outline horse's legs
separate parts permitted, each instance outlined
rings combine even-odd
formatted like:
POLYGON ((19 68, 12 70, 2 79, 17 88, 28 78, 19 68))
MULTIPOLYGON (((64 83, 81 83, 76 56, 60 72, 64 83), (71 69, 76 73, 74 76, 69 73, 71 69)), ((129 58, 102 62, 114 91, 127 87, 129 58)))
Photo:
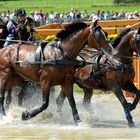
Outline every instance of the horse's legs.
POLYGON ((62 84, 62 88, 64 92, 67 97, 72 110, 73 118, 75 123, 78 124, 80 122, 81 122, 79 115, 77 110, 75 101, 73 95, 73 84, 70 84, 69 82, 67 83, 63 85, 62 84))
POLYGON ((7 92, 6 101, 6 109, 8 110, 10 106, 12 99, 12 98, 11 94, 12 90, 8 90, 7 92))
POLYGON ((25 98, 26 93, 25 92, 27 88, 28 84, 28 81, 23 81, 23 83, 21 85, 21 90, 19 94, 18 95, 18 105, 21 106, 22 106, 23 100, 24 96, 25 98))
POLYGON ((90 107, 92 94, 93 94, 93 89, 85 88, 83 88, 84 92, 83 105, 88 112, 93 113, 90 107))
POLYGON ((1 90, 0 93, 0 114, 2 115, 6 115, 4 105, 4 92, 5 94, 4 90, 1 90))
POLYGON ((55 98, 55 86, 52 86, 50 90, 50 103, 52 101, 53 102, 55 98))
POLYGON ((119 85, 112 82, 112 84, 109 84, 113 86, 112 89, 112 90, 115 94, 117 98, 118 98, 122 105, 124 109, 125 115, 128 122, 128 126, 131 127, 135 126, 134 125, 134 122, 133 122, 131 114, 129 109, 128 104, 125 98, 121 89, 119 85))
POLYGON ((62 115, 62 108, 64 101, 66 97, 65 93, 64 92, 62 87, 61 90, 61 91, 59 95, 56 100, 57 107, 57 111, 60 115, 61 117, 62 115))
POLYGON ((75 101, 73 95, 73 83, 72 85, 68 84, 63 85, 61 87, 61 91, 56 101, 58 107, 58 111, 60 114, 61 116, 61 111, 64 101, 66 97, 67 96, 69 103, 72 109, 73 117, 75 123, 78 124, 80 122, 81 122, 78 112, 76 106, 75 101))
POLYGON ((41 87, 43 99, 43 102, 41 107, 38 108, 33 110, 30 112, 25 111, 25 112, 22 113, 22 120, 27 120, 31 118, 32 118, 40 113, 46 109, 47 109, 47 108, 49 104, 49 98, 50 88, 49 81, 48 83, 45 79, 43 82, 42 80, 41 87))
POLYGON ((5 96, 4 98, 5 92, 4 88, 5 90, 5 79, 1 78, 0 85, 0 114, 3 115, 7 115, 5 113, 4 102, 5 96))
POLYGON ((8 69, 7 67, 6 71, 0 71, 0 114, 5 115, 6 115, 5 112, 4 103, 6 88, 6 86, 10 77, 11 77, 12 72, 10 68, 8 69))
POLYGON ((137 89, 133 82, 127 82, 124 86, 123 88, 124 90, 129 92, 132 93, 136 94, 136 96, 132 104, 130 103, 128 103, 128 104, 130 111, 134 110, 136 107, 139 101, 140 97, 140 90, 137 89))

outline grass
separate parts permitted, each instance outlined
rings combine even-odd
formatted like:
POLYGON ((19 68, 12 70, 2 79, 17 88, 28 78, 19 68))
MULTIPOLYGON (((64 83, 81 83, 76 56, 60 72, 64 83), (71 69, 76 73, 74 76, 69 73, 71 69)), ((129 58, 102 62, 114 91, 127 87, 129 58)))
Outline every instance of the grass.
MULTIPOLYGON (((84 93, 83 89, 79 87, 77 86, 79 85, 74 84, 74 93, 78 93, 83 95, 84 93)), ((100 94, 104 92, 101 90, 94 90, 94 94, 100 94)), ((60 86, 55 86, 57 92, 60 92, 60 86)))
POLYGON ((139 5, 137 4, 118 5, 114 5, 113 2, 113 0, 31 0, 33 1, 25 0, 21 0, 17 1, 0 1, 0 11, 7 10, 12 10, 16 8, 21 8, 19 7, 25 8, 28 14, 31 11, 38 11, 42 10, 45 12, 55 11, 60 12, 69 11, 71 8, 78 9, 81 11, 83 11, 85 8, 91 15, 92 11, 98 10, 102 10, 107 11, 107 10, 114 11, 119 11, 122 9, 125 11, 131 12, 136 11, 136 10, 140 12, 140 3, 139 5))

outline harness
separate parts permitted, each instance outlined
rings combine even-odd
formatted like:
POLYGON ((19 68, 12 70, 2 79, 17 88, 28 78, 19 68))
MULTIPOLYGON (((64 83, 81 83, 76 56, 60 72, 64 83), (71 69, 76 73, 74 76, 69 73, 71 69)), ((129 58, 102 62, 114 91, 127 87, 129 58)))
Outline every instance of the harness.
MULTIPOLYGON (((35 53, 35 62, 33 63, 32 64, 37 64, 48 65, 72 65, 78 67, 82 67, 86 65, 87 64, 92 64, 89 62, 84 61, 86 60, 81 61, 77 60, 66 60, 68 59, 64 60, 65 59, 61 60, 61 59, 59 60, 58 61, 56 57, 54 60, 45 60, 44 51, 45 46, 48 44, 55 47, 59 50, 60 50, 61 53, 64 58, 64 56, 65 52, 62 47, 61 41, 56 41, 50 42, 50 43, 46 41, 46 42, 41 43, 41 44, 37 49, 35 53), (43 55, 43 60, 42 58, 43 55)), ((27 64, 31 64, 31 63, 30 62, 27 64)))
POLYGON ((105 64, 100 64, 100 61, 103 56, 104 55, 96 54, 97 55, 93 56, 93 60, 91 61, 96 62, 92 64, 92 71, 91 71, 89 79, 102 77, 105 72, 116 70, 122 70, 120 71, 125 72, 126 69, 128 69, 133 66, 131 63, 126 64, 114 65, 111 63, 110 64, 111 59, 110 61, 106 56, 106 59, 104 63, 105 64))

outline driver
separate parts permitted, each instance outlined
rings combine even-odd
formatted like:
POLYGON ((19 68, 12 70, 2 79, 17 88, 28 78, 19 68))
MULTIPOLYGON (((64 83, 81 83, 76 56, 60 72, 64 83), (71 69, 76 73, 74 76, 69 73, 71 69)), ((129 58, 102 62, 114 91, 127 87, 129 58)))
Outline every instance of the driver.
POLYGON ((15 13, 16 19, 16 21, 13 20, 15 19, 10 19, 7 24, 7 29, 9 33, 6 39, 6 43, 5 41, 4 46, 5 47, 13 43, 12 41, 10 42, 9 40, 14 40, 14 36, 16 29, 17 25, 18 27, 19 22, 20 24, 25 22, 26 12, 24 9, 20 8, 21 9, 17 9, 15 13))

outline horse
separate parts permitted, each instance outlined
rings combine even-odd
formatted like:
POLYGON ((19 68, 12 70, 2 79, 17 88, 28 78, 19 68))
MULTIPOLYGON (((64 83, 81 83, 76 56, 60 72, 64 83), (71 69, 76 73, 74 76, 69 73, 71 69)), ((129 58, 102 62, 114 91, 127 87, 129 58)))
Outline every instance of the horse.
POLYGON ((7 36, 8 36, 8 32, 7 27, 3 22, 1 25, 0 23, 0 39, 2 39, 0 42, 0 49, 3 48, 4 43, 7 36))
MULTIPOLYGON (((95 40, 93 42, 97 41, 96 42, 96 46, 97 46, 99 47, 94 47, 95 56, 97 56, 99 54, 101 55, 105 53, 106 55, 110 55, 113 50, 113 48, 111 44, 108 40, 107 36, 108 34, 101 28, 102 27, 98 25, 98 21, 97 19, 94 23, 94 30, 93 35, 95 40)), ((62 94, 64 93, 63 92, 62 90, 56 101, 58 107, 57 111, 60 115, 61 117, 61 110, 64 100, 66 96, 62 94)), ((93 56, 92 52, 94 51, 90 51, 90 53, 85 49, 86 50, 82 50, 79 55, 81 57, 76 59, 82 60, 81 59, 81 58, 85 60, 85 61, 90 61, 87 58, 93 56)), ((90 109, 91 110, 89 106, 90 105, 90 101, 85 100, 85 97, 84 95, 83 104, 86 110, 88 110, 90 112, 91 112, 90 109)), ((87 94, 86 96, 89 95, 91 96, 92 95, 92 91, 91 89, 91 94, 87 94)), ((94 64, 97 65, 97 60, 96 61, 95 59, 94 64)), ((79 87, 81 87, 78 83, 76 83, 76 81, 74 82, 77 84, 78 84, 79 87)), ((89 62, 93 63, 93 61, 91 61, 89 62)), ((86 89, 82 87, 85 90, 86 90, 86 89)), ((92 39, 91 42, 92 44, 92 39)), ((89 89, 88 90, 89 92, 89 89)))
MULTIPOLYGON (((12 78, 13 80, 13 82, 9 84, 8 85, 7 89, 8 93, 6 97, 6 109, 9 109, 10 103, 11 105, 12 98, 11 91, 13 86, 20 86, 21 88, 21 89, 18 95, 18 105, 21 106, 22 106, 24 97, 26 96, 24 95, 28 95, 25 92, 28 86, 30 86, 34 87, 34 86, 38 87, 38 85, 34 84, 30 81, 25 80, 21 77, 18 77, 20 76, 14 74, 12 78)), ((35 39, 33 35, 34 31, 35 32, 33 28, 33 24, 34 22, 32 18, 30 17, 26 17, 24 24, 20 24, 17 26, 16 31, 14 35, 15 41, 18 42, 21 40, 21 43, 33 43, 31 42, 35 40, 35 39), (30 41, 27 41, 28 40, 30 41)), ((55 90, 53 86, 51 89, 51 93, 52 91, 54 94, 55 90)), ((8 32, 6 27, 6 30, 4 30, 8 32)), ((4 31, 3 34, 5 33, 4 31)), ((3 38, 5 37, 0 37, 3 38)))
POLYGON ((40 113, 48 107, 49 103, 49 97, 50 87, 57 85, 61 85, 62 90, 63 90, 67 97, 72 110, 73 118, 76 124, 81 121, 78 113, 73 95, 73 91, 74 77, 76 67, 83 66, 86 62, 77 61, 76 58, 82 48, 84 48, 87 43, 91 47, 98 48, 97 44, 93 35, 94 29, 92 24, 89 28, 84 22, 80 22, 74 23, 68 25, 61 30, 56 36, 62 40, 48 43, 42 51, 41 59, 35 62, 35 55, 36 51, 41 48, 30 45, 22 44, 20 46, 16 44, 12 44, 11 46, 4 48, 0 50, 0 54, 2 59, 0 61, 0 78, 1 82, 0 89, 1 87, 0 94, 0 114, 5 115, 4 101, 4 97, 6 86, 8 81, 11 77, 14 72, 24 78, 37 82, 41 83, 41 90, 43 98, 43 102, 41 107, 35 109, 29 112, 27 111, 23 111, 22 116, 22 120, 27 120, 34 117, 40 113))
MULTIPOLYGON (((108 34, 104 31, 103 30, 101 27, 96 28, 94 27, 97 27, 98 23, 98 19, 97 21, 95 21, 93 26, 94 28, 94 32, 101 32, 100 39, 102 39, 102 41, 100 42, 96 42, 99 44, 98 47, 99 48, 96 48, 96 44, 95 47, 95 49, 98 49, 100 50, 101 48, 99 46, 103 44, 104 48, 102 49, 106 48, 106 49, 110 48, 107 46, 111 44, 105 43, 108 42, 107 39, 106 34, 108 34)), ((28 82, 23 82, 22 87, 25 87, 21 89, 21 91, 18 96, 18 105, 21 106, 22 106, 23 100, 23 99, 26 95, 25 91, 27 86, 28 86, 28 82)), ((9 108, 11 101, 11 93, 7 95, 6 102, 7 108, 9 108)), ((54 95, 52 93, 55 93, 54 92, 55 91, 54 88, 55 87, 51 88, 51 93, 52 91, 51 96, 52 94, 52 98, 54 95)))
MULTIPOLYGON (((20 42, 20 39, 22 44, 22 40, 24 44, 25 42, 26 44, 27 40, 31 40, 33 39, 32 35, 34 31, 33 28, 33 19, 29 17, 26 17, 25 22, 24 24, 19 24, 16 28, 16 30, 14 34, 14 40, 12 41, 13 43, 20 42)), ((7 86, 6 91, 8 91, 8 94, 6 100, 6 105, 8 109, 11 102, 11 91, 13 86, 20 86, 22 87, 27 85, 27 82, 20 77, 14 74, 12 77, 13 82, 9 82, 9 84, 7 86)), ((1 23, 0 26, 0 48, 3 48, 4 43, 6 38, 8 34, 8 32, 7 27, 5 23, 1 23)), ((19 94, 19 98, 18 96, 19 100, 18 101, 19 105, 21 105, 21 100, 22 100, 21 98, 24 93, 24 88, 22 88, 20 93, 19 94)), ((20 43, 19 44, 20 46, 20 43)))
MULTIPOLYGON (((136 52, 137 55, 140 56, 140 37, 139 39, 140 33, 140 29, 138 29, 136 33, 136 31, 131 31, 125 35, 118 45, 111 51, 112 54, 108 56, 107 54, 108 59, 101 57, 98 60, 98 68, 92 65, 90 65, 77 69, 75 75, 75 80, 78 85, 83 88, 85 93, 84 96, 84 103, 90 103, 90 100, 92 96, 92 90, 95 89, 99 89, 113 91, 117 98, 118 98, 124 109, 125 115, 128 122, 128 126, 130 127, 134 127, 134 123, 130 111, 134 109, 134 105, 138 103, 140 95, 140 91, 136 88, 133 82, 135 74, 133 64, 133 52, 136 52), (136 94, 136 97, 133 103, 134 104, 127 103, 127 102, 123 94, 122 89, 136 94)), ((62 105, 64 101, 65 96, 62 91, 57 99, 57 102, 59 110, 61 110, 62 105)), ((87 60, 92 62, 99 57, 95 57, 97 53, 93 53, 93 56, 89 56, 85 55, 85 57, 83 56, 85 59, 87 62, 87 60)))

